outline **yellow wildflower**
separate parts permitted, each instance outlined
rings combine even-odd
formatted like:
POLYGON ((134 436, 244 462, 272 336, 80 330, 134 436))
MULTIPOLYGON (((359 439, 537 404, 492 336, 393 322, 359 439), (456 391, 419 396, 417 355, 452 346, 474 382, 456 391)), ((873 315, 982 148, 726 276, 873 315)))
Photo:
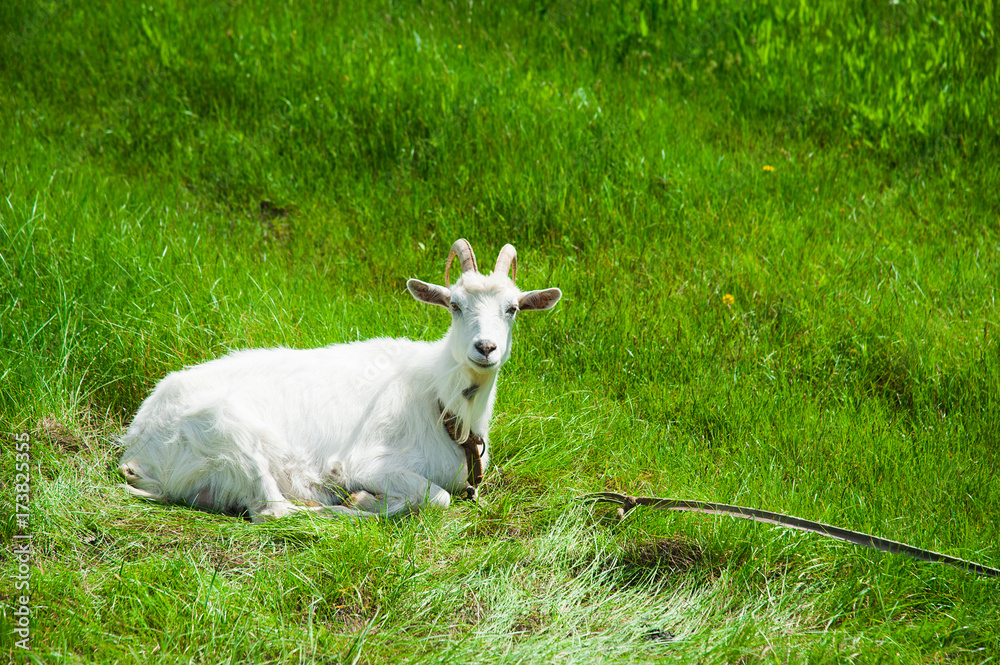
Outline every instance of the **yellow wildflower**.
POLYGON ((775 170, 773 166, 769 165, 764 165, 762 169, 766 172, 772 172, 775 170))
POLYGON ((735 301, 735 297, 731 294, 727 293, 722 296, 722 301, 725 306, 730 307, 735 301))

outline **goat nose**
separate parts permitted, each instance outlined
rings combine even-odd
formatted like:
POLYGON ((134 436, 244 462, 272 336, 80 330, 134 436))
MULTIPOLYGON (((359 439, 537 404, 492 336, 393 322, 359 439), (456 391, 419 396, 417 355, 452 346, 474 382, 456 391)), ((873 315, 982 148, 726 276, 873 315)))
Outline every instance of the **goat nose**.
POLYGON ((496 344, 486 341, 477 341, 474 345, 474 347, 484 358, 489 356, 496 348, 496 344))

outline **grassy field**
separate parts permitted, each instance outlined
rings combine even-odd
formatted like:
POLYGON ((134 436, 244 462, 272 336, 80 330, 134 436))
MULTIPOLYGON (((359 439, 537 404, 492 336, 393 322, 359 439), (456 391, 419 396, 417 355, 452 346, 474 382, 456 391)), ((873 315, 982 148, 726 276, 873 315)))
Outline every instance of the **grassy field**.
POLYGON ((1000 656, 1000 586, 968 573, 728 518, 637 511, 623 524, 573 498, 602 489, 736 503, 820 520, 999 566, 1000 562, 1000 320, 996 305, 1000 266, 1000 13, 995 2, 708 2, 555 0, 550 2, 102 2, 5 0, 0 6, 0 502, 0 651, 15 662, 232 663, 541 662, 996 662, 1000 656), (553 312, 522 318, 501 384, 492 431, 493 461, 478 503, 370 525, 300 516, 260 525, 180 507, 151 506, 128 497, 116 472, 117 440, 147 393, 165 373, 240 348, 279 345, 305 348, 384 334, 434 340, 448 321, 404 292, 408 276, 441 283, 445 253, 457 237, 467 237, 486 262, 507 241, 518 247, 521 288, 560 287, 565 296, 553 312), (30 472, 27 528, 17 522, 17 443, 26 441, 30 472), (17 591, 16 535, 31 535, 30 586, 17 591), (28 593, 31 616, 29 650, 16 646, 19 597, 28 593))

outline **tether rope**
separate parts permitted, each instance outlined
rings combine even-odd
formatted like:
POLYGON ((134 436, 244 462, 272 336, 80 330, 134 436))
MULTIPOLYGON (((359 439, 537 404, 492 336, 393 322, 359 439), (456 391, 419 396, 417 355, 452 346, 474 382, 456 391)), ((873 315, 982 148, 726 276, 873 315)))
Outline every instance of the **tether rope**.
POLYGON ((606 502, 619 504, 618 513, 620 519, 637 506, 647 506, 655 509, 697 512, 701 513, 732 516, 768 524, 805 531, 889 553, 906 555, 922 561, 943 563, 984 576, 1000 577, 1000 569, 989 567, 985 565, 860 532, 780 513, 720 503, 652 497, 636 497, 613 492, 600 492, 584 495, 579 499, 591 502, 606 502))

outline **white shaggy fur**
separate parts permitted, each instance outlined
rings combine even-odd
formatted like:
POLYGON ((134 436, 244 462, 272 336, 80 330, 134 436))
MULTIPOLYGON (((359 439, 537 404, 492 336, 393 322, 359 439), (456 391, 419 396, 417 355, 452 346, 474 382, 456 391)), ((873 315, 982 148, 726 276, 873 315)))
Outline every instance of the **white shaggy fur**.
POLYGON ((143 403, 122 441, 128 447, 119 466, 134 494, 163 501, 181 502, 215 511, 248 513, 255 522, 309 508, 322 514, 367 517, 400 513, 429 504, 447 506, 452 492, 472 494, 464 450, 447 435, 438 403, 459 417, 463 439, 472 430, 488 442, 482 456, 484 470, 489 460, 488 434, 499 369, 510 355, 513 323, 517 311, 551 309, 562 295, 557 288, 521 293, 507 275, 507 265, 487 277, 479 274, 473 263, 451 288, 411 280, 406 284, 416 299, 451 309, 453 321, 446 335, 435 343, 383 338, 302 350, 279 348, 242 351, 167 375, 143 403))

